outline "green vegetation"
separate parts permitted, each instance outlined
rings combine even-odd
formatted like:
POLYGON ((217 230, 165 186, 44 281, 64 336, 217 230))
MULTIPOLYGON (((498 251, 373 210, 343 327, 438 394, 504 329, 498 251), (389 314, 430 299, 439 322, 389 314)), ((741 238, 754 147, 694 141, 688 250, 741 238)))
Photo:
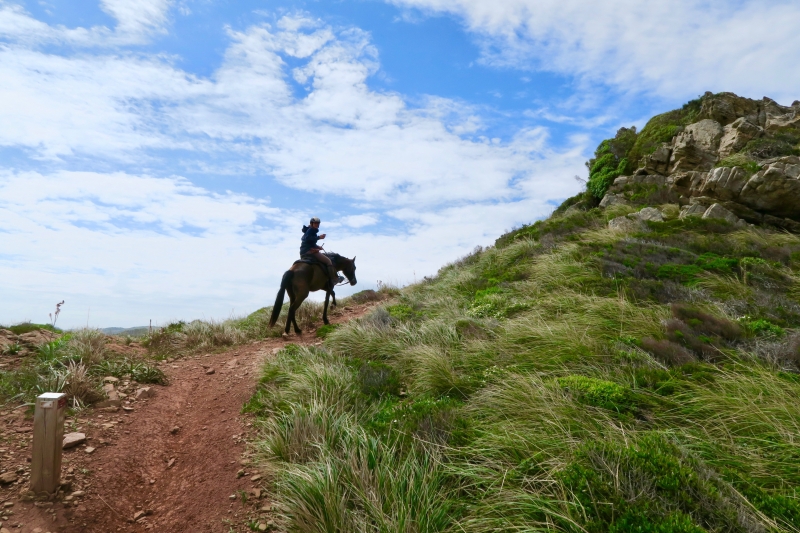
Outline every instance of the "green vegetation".
POLYGON ((629 163, 626 173, 630 173, 638 168, 639 162, 643 157, 653 153, 663 142, 668 142, 686 126, 696 121, 701 110, 702 98, 697 98, 686 103, 679 109, 658 115, 650 119, 643 129, 637 136, 636 140, 631 149, 626 154, 629 163))
POLYGON ((607 220, 628 208, 566 212, 517 230, 441 269, 438 276, 402 290, 383 306, 326 334, 323 347, 289 346, 266 364, 258 390, 244 409, 260 418, 261 433, 254 445, 274 479, 273 493, 284 529, 299 532, 346 531, 427 532, 540 531, 607 532, 797 531, 800 527, 800 449, 796 439, 800 417, 800 333, 800 236, 694 218, 652 223, 642 235, 622 235, 605 230, 607 220))
POLYGON ((107 336, 97 330, 85 329, 65 334, 53 341, 40 345, 34 353, 23 357, 20 365, 10 370, 0 372, 0 403, 17 403, 32 402, 41 392, 65 392, 72 407, 77 408, 102 400, 104 396, 101 391, 102 378, 109 375, 142 383, 166 383, 163 372, 146 359, 125 358, 111 352, 106 348, 107 336))

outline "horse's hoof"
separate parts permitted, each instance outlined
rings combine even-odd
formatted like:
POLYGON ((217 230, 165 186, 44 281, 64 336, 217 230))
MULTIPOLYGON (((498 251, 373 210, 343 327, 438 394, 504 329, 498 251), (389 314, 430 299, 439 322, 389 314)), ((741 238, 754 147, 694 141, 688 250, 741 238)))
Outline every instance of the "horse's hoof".
POLYGON ((281 337, 284 338, 288 338, 289 335, 288 332, 285 332, 281 334, 281 337))

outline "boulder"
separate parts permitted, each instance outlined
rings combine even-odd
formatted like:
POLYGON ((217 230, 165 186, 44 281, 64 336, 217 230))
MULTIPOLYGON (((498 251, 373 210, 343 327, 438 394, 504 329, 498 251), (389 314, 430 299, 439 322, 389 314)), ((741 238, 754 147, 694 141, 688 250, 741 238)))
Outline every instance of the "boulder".
POLYGON ((622 217, 617 217, 609 221, 608 226, 611 230, 624 233, 632 233, 646 231, 647 228, 643 221, 637 218, 630 218, 626 216, 620 216, 622 217))
POLYGON ((634 218, 638 219, 642 221, 649 221, 662 222, 664 221, 664 217, 662 213, 659 209, 651 207, 647 207, 638 212, 628 215, 630 218, 634 218))
POLYGON ((739 167, 720 167, 712 170, 707 174, 703 183, 698 189, 699 193, 705 196, 710 196, 723 201, 734 200, 738 198, 740 193, 750 177, 750 173, 739 167))
POLYGON ((779 105, 775 101, 765 97, 762 101, 765 118, 764 123, 764 129, 769 132, 773 132, 784 128, 800 126, 800 113, 796 107, 787 107, 779 105))
POLYGON ((599 207, 606 208, 615 205, 628 205, 629 203, 623 195, 611 193, 607 193, 600 202, 599 207))
POLYGON ((722 126, 716 121, 709 119, 705 119, 687 126, 685 130, 677 135, 673 141, 673 150, 671 156, 669 173, 692 170, 711 170, 718 159, 718 151, 723 132, 722 126))
POLYGON ((750 140, 763 136, 764 130, 759 126, 751 122, 746 117, 741 117, 730 124, 725 126, 720 141, 718 153, 720 158, 724 158, 731 154, 740 151, 750 140))
POLYGON ((700 117, 714 120, 724 126, 734 122, 737 118, 744 117, 750 117, 756 120, 759 114, 760 108, 758 101, 739 96, 733 93, 727 92, 715 94, 708 92, 702 98, 700 117))
POLYGON ((732 224, 738 223, 741 220, 731 212, 723 207, 719 203, 715 203, 707 208, 707 209, 702 216, 703 219, 721 219, 732 224))
POLYGON ((58 337, 58 335, 47 330, 41 330, 41 329, 18 335, 18 343, 30 346, 38 346, 52 341, 58 337))
POLYGON ((752 176, 742 189, 739 195, 738 202, 758 212, 780 218, 800 219, 800 173, 800 159, 796 156, 780 158, 752 176))
POLYGON ((702 217, 706 211, 707 207, 701 204, 697 203, 696 204, 692 204, 683 208, 680 213, 679 218, 683 219, 684 218, 694 216, 698 217, 702 217))
POLYGON ((651 154, 644 158, 644 171, 648 174, 667 174, 669 169, 669 165, 672 153, 672 146, 668 143, 664 143, 651 154))

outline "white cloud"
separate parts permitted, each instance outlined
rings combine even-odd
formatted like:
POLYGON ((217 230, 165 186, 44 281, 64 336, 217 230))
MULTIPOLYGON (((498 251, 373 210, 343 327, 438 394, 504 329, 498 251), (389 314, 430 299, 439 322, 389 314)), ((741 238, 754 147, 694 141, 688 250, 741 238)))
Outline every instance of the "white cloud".
POLYGON ((732 91, 755 98, 767 95, 787 103, 799 97, 800 69, 793 68, 800 59, 800 3, 786 0, 760 2, 755 0, 711 2, 700 0, 675 0, 668 2, 643 2, 639 0, 618 0, 588 3, 584 0, 502 0, 491 2, 480 0, 388 0, 393 4, 438 13, 449 13, 462 17, 468 28, 478 36, 484 48, 484 62, 524 69, 543 69, 605 83, 625 92, 649 92, 672 97, 676 94, 696 95, 705 91, 732 91))
POLYGON ((101 8, 119 21, 117 29, 120 33, 131 34, 140 34, 162 29, 167 21, 167 13, 171 4, 171 0, 101 0, 101 8))

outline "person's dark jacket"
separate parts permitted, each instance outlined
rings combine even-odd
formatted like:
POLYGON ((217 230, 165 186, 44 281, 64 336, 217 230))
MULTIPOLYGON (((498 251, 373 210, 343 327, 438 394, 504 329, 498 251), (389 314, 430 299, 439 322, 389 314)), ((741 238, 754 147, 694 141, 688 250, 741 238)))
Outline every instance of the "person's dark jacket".
POLYGON ((300 254, 301 256, 309 252, 312 248, 317 248, 317 242, 319 239, 318 235, 319 231, 318 229, 313 227, 303 226, 303 232, 304 234, 301 241, 300 254))

